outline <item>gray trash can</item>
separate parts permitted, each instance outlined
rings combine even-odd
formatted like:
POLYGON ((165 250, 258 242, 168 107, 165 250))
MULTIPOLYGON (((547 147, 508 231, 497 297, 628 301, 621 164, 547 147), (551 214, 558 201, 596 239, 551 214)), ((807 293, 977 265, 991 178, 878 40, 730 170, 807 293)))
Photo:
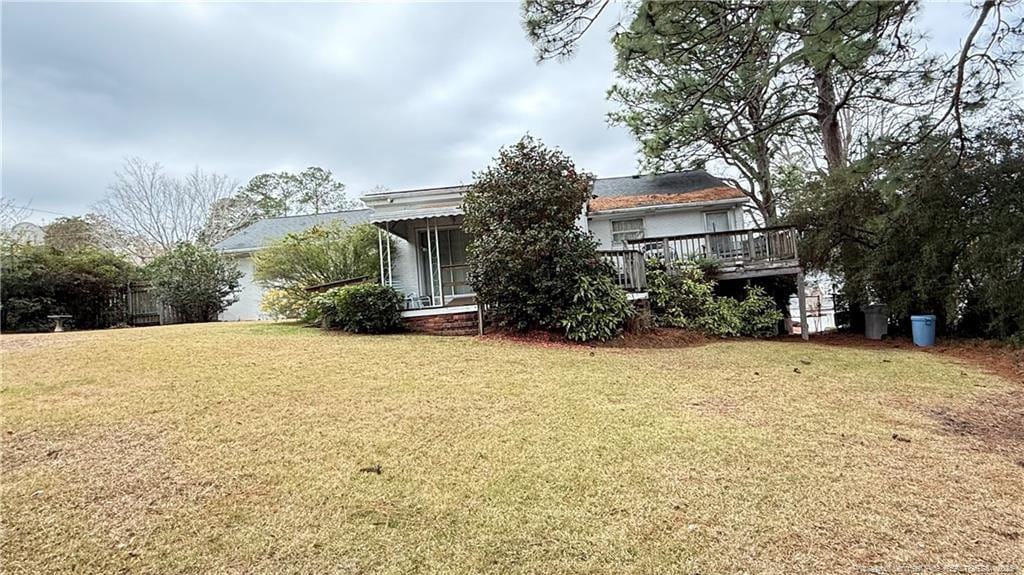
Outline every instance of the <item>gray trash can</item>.
POLYGON ((888 319, 888 307, 884 304, 873 304, 866 305, 861 308, 865 316, 865 335, 868 339, 881 340, 883 336, 887 335, 888 319))

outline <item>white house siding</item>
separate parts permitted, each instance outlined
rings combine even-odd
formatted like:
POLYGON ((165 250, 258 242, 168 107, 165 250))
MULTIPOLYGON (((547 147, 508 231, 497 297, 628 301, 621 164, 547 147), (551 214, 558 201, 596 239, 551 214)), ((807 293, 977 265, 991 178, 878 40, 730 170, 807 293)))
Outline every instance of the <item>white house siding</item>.
POLYGON ((241 290, 237 295, 239 299, 220 314, 220 321, 239 321, 269 319, 267 315, 261 312, 260 305, 265 289, 253 281, 253 275, 254 267, 252 258, 248 253, 234 257, 237 268, 244 274, 240 281, 241 290))
POLYGON ((397 236, 392 236, 393 240, 391 275, 393 287, 407 297, 419 295, 417 259, 415 240, 411 242, 397 236))
POLYGON ((743 229, 743 212, 738 206, 704 207, 671 209, 625 212, 592 216, 589 222, 589 228, 598 242, 600 249, 617 249, 612 244, 611 220, 626 220, 642 218, 644 222, 644 237, 655 237, 705 233, 705 212, 729 211, 731 229, 743 229))

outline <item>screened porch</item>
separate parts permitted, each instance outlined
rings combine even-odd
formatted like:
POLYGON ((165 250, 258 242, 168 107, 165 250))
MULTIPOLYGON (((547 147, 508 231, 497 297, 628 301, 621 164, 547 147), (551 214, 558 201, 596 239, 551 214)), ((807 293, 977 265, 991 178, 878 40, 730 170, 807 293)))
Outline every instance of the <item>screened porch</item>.
POLYGON ((405 310, 424 310, 475 306, 475 297, 468 279, 468 267, 466 252, 469 238, 462 229, 462 217, 459 213, 443 216, 375 222, 379 229, 380 276, 384 284, 392 286, 404 296, 403 305, 405 310))

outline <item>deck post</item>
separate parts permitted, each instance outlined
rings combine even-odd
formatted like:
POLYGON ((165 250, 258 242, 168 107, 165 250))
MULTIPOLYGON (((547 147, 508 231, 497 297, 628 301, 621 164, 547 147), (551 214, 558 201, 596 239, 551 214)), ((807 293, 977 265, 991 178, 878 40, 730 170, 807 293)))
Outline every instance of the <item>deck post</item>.
POLYGON ((809 326, 807 320, 806 301, 806 297, 804 281, 804 274, 802 268, 796 275, 797 281, 798 297, 801 331, 801 336, 804 341, 809 340, 809 326))

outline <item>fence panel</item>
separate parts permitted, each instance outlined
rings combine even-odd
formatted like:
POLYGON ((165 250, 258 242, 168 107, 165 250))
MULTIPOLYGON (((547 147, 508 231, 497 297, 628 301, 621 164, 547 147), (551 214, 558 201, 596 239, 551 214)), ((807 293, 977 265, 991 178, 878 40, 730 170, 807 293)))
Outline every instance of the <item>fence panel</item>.
POLYGON ((180 319, 173 309, 160 301, 149 282, 130 282, 126 290, 128 324, 135 326, 158 325, 181 323, 180 319))

